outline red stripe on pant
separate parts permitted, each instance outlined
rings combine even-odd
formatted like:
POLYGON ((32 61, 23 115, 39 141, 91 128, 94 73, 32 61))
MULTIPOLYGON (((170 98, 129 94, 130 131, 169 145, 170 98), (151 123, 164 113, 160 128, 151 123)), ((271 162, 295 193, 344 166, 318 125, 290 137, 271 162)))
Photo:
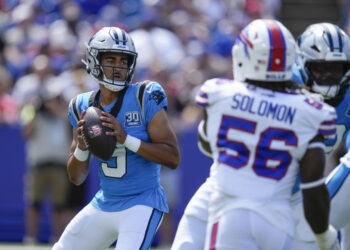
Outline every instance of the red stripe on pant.
POLYGON ((211 236, 210 245, 210 250, 215 250, 216 238, 217 234, 218 224, 220 222, 217 222, 213 224, 211 236))

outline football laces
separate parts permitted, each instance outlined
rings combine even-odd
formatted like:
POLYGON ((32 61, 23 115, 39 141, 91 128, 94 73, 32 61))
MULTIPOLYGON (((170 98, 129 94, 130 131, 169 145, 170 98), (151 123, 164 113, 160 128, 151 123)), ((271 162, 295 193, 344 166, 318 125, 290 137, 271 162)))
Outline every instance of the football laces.
POLYGON ((83 130, 81 134, 81 135, 83 139, 84 145, 85 147, 89 148, 89 144, 86 139, 83 130))

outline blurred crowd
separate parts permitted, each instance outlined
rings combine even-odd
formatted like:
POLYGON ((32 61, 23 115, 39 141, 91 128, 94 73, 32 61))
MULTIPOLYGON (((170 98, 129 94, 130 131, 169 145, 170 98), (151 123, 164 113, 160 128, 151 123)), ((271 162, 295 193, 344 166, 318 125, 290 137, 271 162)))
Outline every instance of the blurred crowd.
MULTIPOLYGON (((25 177, 26 197, 26 230, 23 241, 28 243, 37 241, 40 212, 40 203, 44 198, 48 185, 52 191, 53 217, 50 241, 54 242, 59 236, 67 222, 84 203, 84 187, 74 187, 67 182, 65 167, 72 130, 67 119, 68 101, 79 93, 99 88, 97 84, 87 73, 81 60, 85 57, 86 44, 91 36, 103 26, 116 26, 125 29, 133 38, 138 55, 136 70, 133 82, 141 81, 147 79, 159 82, 165 90, 168 97, 169 117, 174 128, 180 135, 182 130, 195 127, 202 114, 201 109, 195 106, 193 98, 201 84, 207 79, 215 77, 232 78, 232 67, 231 48, 240 30, 252 20, 258 18, 280 18, 282 0, 109 0, 0 0, 0 124, 20 125, 26 140, 26 153, 28 169, 25 177)), ((162 184, 167 192, 169 205, 171 210, 179 203, 178 189, 171 188, 179 185, 178 171, 162 171, 162 184)), ((169 214, 164 219, 161 230, 160 244, 166 245, 170 243, 174 233, 174 218, 169 214)), ((345 21, 345 30, 350 33, 350 0, 340 0, 345 7, 341 11, 345 21)))
MULTIPOLYGON (((193 98, 201 84, 207 79, 214 77, 225 77, 232 78, 231 48, 239 31, 253 19, 267 17, 279 18, 281 0, 127 0, 2 0, 0 7, 0 124, 21 124, 26 141, 26 153, 28 169, 26 176, 26 212, 27 216, 25 242, 35 242, 38 232, 38 220, 40 216, 40 204, 44 199, 48 187, 52 191, 53 217, 51 241, 55 241, 69 219, 62 219, 68 208, 73 213, 84 204, 83 192, 75 189, 67 183, 65 168, 67 152, 59 149, 69 149, 71 130, 66 117, 68 102, 79 93, 98 88, 97 83, 86 73, 85 66, 81 61, 85 56, 85 45, 91 36, 103 26, 116 26, 127 30, 133 38, 138 55, 134 82, 148 79, 160 82, 168 95, 169 116, 173 126, 178 133, 197 124, 201 114, 201 110, 194 105, 193 98), (68 201, 61 198, 68 196, 68 201)), ((163 184, 168 194, 169 207, 174 207, 179 200, 174 188, 166 188, 179 181, 176 172, 164 172, 162 176, 163 184)), ((162 244, 169 244, 173 235, 174 219, 167 215, 163 227, 166 232, 162 234, 162 244)))
POLYGON ((232 77, 231 68, 231 48, 240 29, 254 18, 271 17, 277 18, 280 11, 280 0, 197 0, 190 1, 182 0, 98 0, 3 0, 0 5, 0 123, 27 123, 33 116, 31 110, 36 110, 41 104, 43 99, 58 98, 67 104, 71 98, 80 92, 97 88, 97 84, 86 73, 81 60, 85 55, 85 44, 91 35, 104 26, 116 26, 126 29, 133 37, 138 55, 136 70, 134 81, 149 79, 157 81, 162 84, 168 95, 169 114, 177 131, 192 125, 198 121, 199 111, 192 103, 192 98, 198 86, 209 78, 220 76, 225 77, 232 77))

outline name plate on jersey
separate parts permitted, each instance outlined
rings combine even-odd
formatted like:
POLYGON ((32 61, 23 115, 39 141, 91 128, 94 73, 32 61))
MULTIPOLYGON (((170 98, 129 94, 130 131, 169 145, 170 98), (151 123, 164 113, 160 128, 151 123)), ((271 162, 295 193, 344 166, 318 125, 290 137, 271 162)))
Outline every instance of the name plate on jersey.
POLYGON ((125 127, 134 127, 141 126, 141 117, 139 112, 137 111, 133 111, 125 113, 125 127))

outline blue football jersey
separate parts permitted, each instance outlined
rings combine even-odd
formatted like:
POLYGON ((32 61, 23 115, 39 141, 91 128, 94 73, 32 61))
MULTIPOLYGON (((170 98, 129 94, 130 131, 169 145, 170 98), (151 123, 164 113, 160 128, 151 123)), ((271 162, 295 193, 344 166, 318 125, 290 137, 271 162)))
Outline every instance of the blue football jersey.
MULTIPOLYGON (((161 165, 150 161, 131 151, 118 142, 113 155, 107 162, 97 158, 97 162, 100 182, 100 189, 96 194, 92 201, 92 205, 104 211, 118 211, 126 209, 135 205, 144 205, 152 207, 164 212, 168 212, 165 192, 160 184, 159 176, 161 165)), ((150 138, 147 131, 147 127, 154 115, 162 108, 167 109, 167 100, 166 95, 162 87, 157 82, 149 82, 147 83, 140 83, 130 84, 126 90, 121 108, 116 118, 127 133, 144 141, 150 142, 150 138)), ((81 93, 70 101, 68 116, 73 127, 77 130, 77 124, 81 112, 89 107, 89 101, 94 92, 81 93)), ((105 112, 110 112, 117 99, 113 103, 103 108, 105 112)))
MULTIPOLYGON (((334 139, 329 139, 325 140, 325 144, 327 147, 327 153, 331 152, 334 149, 339 145, 343 138, 345 138, 346 148, 348 151, 350 148, 350 88, 348 88, 342 101, 335 107, 337 115, 336 127, 337 135, 334 139)), ((349 169, 342 171, 343 167, 336 176, 335 174, 327 183, 327 187, 331 197, 333 197, 344 181, 350 173, 349 169)), ((297 62, 293 67, 293 75, 291 80, 300 84, 304 84, 305 80, 301 71, 301 67, 297 62)), ((299 189, 300 178, 298 178, 297 182, 293 188, 293 193, 296 193, 299 189)))

